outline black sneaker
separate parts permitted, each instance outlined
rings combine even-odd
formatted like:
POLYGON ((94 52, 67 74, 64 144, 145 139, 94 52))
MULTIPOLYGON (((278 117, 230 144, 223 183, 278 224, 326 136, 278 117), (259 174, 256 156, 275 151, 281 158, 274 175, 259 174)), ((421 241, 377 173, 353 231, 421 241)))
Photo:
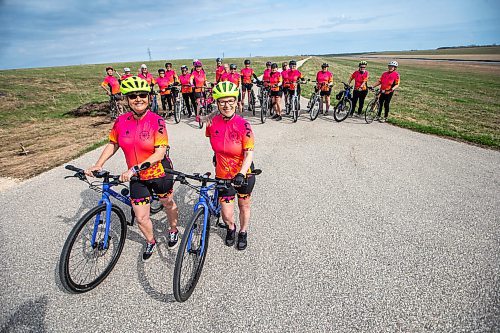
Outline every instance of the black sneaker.
POLYGON ((156 248, 156 241, 153 243, 151 243, 147 242, 145 251, 143 253, 142 258, 143 262, 147 262, 152 258, 152 254, 153 254, 156 248))
POLYGON ((279 116, 276 114, 275 114, 271 117, 271 119, 275 119, 279 116))
POLYGON ((226 246, 233 246, 235 242, 236 231, 236 227, 232 230, 228 228, 227 229, 225 241, 226 246))
POLYGON ((282 120, 282 116, 278 115, 276 119, 277 121, 281 121, 282 120))
POLYGON ((179 233, 177 229, 176 230, 175 232, 171 231, 169 231, 168 238, 168 249, 173 249, 177 246, 178 242, 178 235, 179 233))
POLYGON ((240 250, 242 250, 246 249, 247 245, 247 232, 239 232, 238 235, 237 249, 240 250))

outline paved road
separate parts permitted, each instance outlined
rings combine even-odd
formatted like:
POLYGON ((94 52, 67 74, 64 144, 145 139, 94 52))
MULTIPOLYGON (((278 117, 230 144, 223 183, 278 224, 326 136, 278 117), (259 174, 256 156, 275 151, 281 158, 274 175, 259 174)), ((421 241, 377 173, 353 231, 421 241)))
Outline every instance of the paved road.
MULTIPOLYGON (((288 119, 261 124, 250 116, 256 136, 256 165, 264 170, 256 185, 248 249, 242 252, 226 247, 216 233, 211 239, 209 252, 201 280, 191 299, 183 305, 173 302, 171 286, 175 252, 169 252, 163 242, 151 263, 143 264, 140 259, 144 243, 136 227, 129 229, 127 242, 116 268, 100 287, 84 295, 71 295, 62 291, 56 274, 62 244, 78 216, 96 202, 97 195, 77 180, 62 180, 67 172, 60 166, 0 195, 1 213, 1 332, 86 332, 90 331, 131 332, 171 331, 180 332, 491 332, 500 330, 500 217, 500 153, 379 123, 368 124, 352 118, 340 124, 323 115, 312 123, 303 115, 295 125, 288 119)), ((209 143, 194 122, 168 126, 175 168, 188 172, 211 171, 209 143)), ((181 222, 185 222, 191 210, 190 193, 177 186, 176 199, 181 209, 181 222)), ((88 166, 97 158, 99 151, 93 151, 74 161, 75 165, 88 166)), ((156 235, 162 235, 167 227, 162 213, 154 216, 156 235)), ((124 162, 121 156, 108 163, 108 170, 122 171, 124 162)))

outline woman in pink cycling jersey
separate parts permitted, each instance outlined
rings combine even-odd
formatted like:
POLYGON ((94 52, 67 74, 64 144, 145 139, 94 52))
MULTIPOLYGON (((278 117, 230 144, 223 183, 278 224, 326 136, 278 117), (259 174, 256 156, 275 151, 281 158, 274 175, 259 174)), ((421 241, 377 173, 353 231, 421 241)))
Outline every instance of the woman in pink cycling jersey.
POLYGON ((254 138, 250 124, 243 118, 236 114, 237 98, 239 94, 238 86, 229 81, 218 83, 213 90, 213 96, 217 103, 219 114, 214 117, 206 128, 206 136, 210 138, 210 142, 215 154, 216 177, 220 179, 232 180, 232 184, 226 189, 219 191, 219 199, 221 203, 221 216, 227 227, 225 242, 226 246, 233 246, 236 238, 236 229, 234 217, 234 202, 237 196, 238 200, 240 228, 236 245, 238 250, 244 250, 247 246, 247 233, 250 216, 251 195, 255 182, 255 176, 247 174, 253 169, 253 160, 254 138))
POLYGON ((202 64, 201 61, 196 61, 194 64, 194 70, 191 75, 190 79, 190 83, 194 88, 194 94, 196 102, 196 109, 195 107, 197 120, 198 122, 198 116, 200 109, 200 100, 203 96, 204 92, 204 89, 207 85, 207 81, 205 73, 202 68, 202 64))
POLYGON ((317 83, 315 88, 316 92, 320 91, 320 105, 319 112, 323 114, 323 103, 327 104, 323 115, 327 115, 329 110, 330 104, 330 97, 333 84, 333 77, 332 73, 328 69, 329 65, 327 63, 323 63, 321 67, 322 69, 317 73, 316 78, 317 83))
POLYGON ((86 176, 93 176, 93 171, 101 170, 107 160, 113 156, 120 147, 123 151, 127 164, 128 169, 121 174, 120 180, 124 182, 130 181, 130 198, 138 225, 147 242, 142 258, 145 263, 150 259, 156 247, 156 242, 150 217, 150 200, 154 191, 165 208, 170 227, 168 235, 168 248, 174 249, 178 242, 178 232, 177 228, 178 210, 173 198, 173 177, 164 171, 173 167, 168 154, 169 149, 167 132, 164 119, 149 110, 149 96, 150 86, 147 81, 136 76, 132 76, 122 81, 120 87, 121 91, 126 97, 129 106, 132 111, 117 118, 109 135, 109 141, 95 165, 85 170, 86 176), (146 162, 150 163, 150 167, 144 170, 140 170, 140 166, 146 162), (131 180, 132 176, 138 176, 140 180, 131 180))

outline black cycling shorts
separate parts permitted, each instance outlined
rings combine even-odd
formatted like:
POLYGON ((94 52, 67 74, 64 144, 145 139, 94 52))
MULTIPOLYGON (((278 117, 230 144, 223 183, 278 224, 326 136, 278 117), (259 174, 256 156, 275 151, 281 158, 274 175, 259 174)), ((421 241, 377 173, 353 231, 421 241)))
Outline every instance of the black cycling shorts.
POLYGON ((205 97, 203 95, 203 92, 194 92, 194 95, 195 99, 201 98, 205 97))
MULTIPOLYGON (((146 180, 134 180, 130 181, 130 196, 132 204, 137 205, 149 204, 151 201, 151 196, 153 195, 153 191, 159 198, 164 198, 173 193, 174 180, 173 175, 167 174, 163 177, 146 180)), ((172 163, 168 157, 161 161, 164 169, 173 169, 172 163)))
POLYGON ((273 97, 282 97, 283 92, 282 90, 276 91, 271 90, 270 92, 270 96, 273 97))
POLYGON ((253 84, 251 83, 243 83, 242 86, 242 91, 245 92, 247 90, 252 90, 253 84))
POLYGON ((231 183, 227 189, 219 189, 218 195, 220 202, 230 203, 233 202, 237 194, 239 199, 245 199, 249 198, 251 194, 255 184, 255 175, 249 175, 246 180, 246 184, 242 186, 238 187, 234 187, 231 183))
POLYGON ((325 91, 321 90, 320 92, 320 96, 330 96, 331 94, 332 89, 331 88, 327 91, 325 91))

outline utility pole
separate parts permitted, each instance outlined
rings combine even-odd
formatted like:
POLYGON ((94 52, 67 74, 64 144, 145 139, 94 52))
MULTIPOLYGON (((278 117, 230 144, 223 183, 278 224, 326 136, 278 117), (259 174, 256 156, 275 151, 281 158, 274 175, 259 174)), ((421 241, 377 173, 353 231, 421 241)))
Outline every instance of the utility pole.
POLYGON ((151 52, 150 48, 148 46, 148 51, 147 49, 149 57, 149 61, 152 61, 151 52))
POLYGON ((223 51, 222 58, 223 60, 224 58, 224 53, 223 51))

